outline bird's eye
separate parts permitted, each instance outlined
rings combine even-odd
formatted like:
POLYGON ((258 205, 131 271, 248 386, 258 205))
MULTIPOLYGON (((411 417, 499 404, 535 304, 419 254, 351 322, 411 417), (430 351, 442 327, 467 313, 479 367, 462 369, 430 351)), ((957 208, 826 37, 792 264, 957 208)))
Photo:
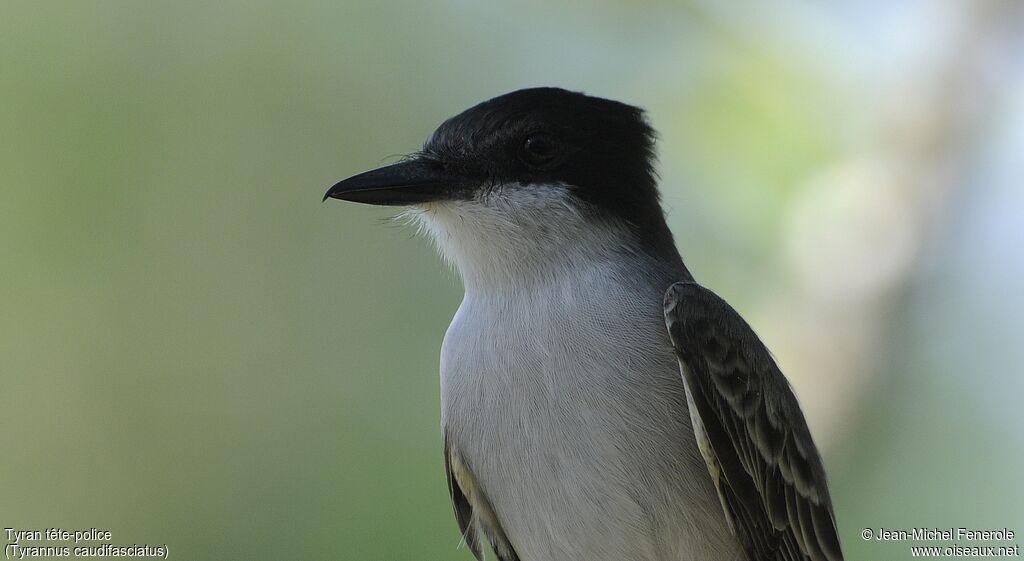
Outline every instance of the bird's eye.
POLYGON ((535 167, 543 167, 549 165, 554 162, 557 156, 557 148, 552 138, 546 135, 541 134, 537 134, 529 137, 525 140, 522 149, 521 157, 526 164, 535 167))

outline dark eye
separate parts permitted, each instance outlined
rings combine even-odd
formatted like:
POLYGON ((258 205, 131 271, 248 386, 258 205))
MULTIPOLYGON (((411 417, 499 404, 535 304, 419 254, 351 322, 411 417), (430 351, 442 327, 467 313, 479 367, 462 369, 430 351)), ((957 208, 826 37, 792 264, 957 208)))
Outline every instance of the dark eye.
POLYGON ((543 167, 554 162, 557 156, 557 148, 552 138, 543 134, 537 134, 529 137, 524 141, 521 157, 525 163, 533 167, 543 167))

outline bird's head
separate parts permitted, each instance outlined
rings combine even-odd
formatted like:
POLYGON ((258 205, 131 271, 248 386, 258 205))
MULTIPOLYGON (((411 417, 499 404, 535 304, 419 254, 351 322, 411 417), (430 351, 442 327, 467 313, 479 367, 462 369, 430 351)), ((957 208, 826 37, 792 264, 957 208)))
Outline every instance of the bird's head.
POLYGON ((490 268, 494 274, 516 274, 507 267, 536 268, 537 264, 592 250, 641 252, 656 258, 673 259, 675 249, 660 207, 653 164, 655 134, 638 107, 555 88, 535 88, 516 91, 479 104, 442 123, 419 151, 400 162, 350 177, 332 186, 323 197, 377 205, 401 205, 413 208, 409 214, 427 226, 445 253, 453 259, 465 277, 490 268))

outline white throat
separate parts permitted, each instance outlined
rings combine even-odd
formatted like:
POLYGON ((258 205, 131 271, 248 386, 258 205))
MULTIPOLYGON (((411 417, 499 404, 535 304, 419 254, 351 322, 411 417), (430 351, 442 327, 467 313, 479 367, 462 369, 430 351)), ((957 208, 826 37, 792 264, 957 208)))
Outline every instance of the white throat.
POLYGON ((625 226, 610 221, 602 222, 584 214, 574 202, 567 186, 558 184, 526 185, 497 185, 483 191, 473 199, 430 203, 409 211, 406 215, 422 224, 430 233, 444 256, 453 263, 462 276, 467 293, 524 289, 590 268, 596 264, 619 260, 624 256, 640 257, 631 242, 632 237, 625 226))

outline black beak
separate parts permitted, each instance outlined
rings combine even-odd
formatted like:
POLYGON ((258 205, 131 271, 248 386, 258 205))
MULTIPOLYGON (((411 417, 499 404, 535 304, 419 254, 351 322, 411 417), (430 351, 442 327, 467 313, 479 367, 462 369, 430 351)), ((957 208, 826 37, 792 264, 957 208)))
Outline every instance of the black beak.
POLYGON ((448 172, 438 162, 423 158, 418 158, 368 171, 348 178, 337 183, 327 190, 323 199, 332 198, 367 204, 384 205, 408 205, 451 198, 452 194, 471 185, 467 179, 448 172))

